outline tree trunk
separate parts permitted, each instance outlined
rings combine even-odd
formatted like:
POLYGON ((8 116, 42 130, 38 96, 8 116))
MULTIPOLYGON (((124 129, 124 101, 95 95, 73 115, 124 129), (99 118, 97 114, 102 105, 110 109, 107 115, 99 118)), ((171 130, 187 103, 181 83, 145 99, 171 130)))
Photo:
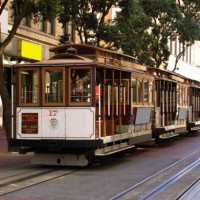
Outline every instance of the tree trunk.
POLYGON ((6 132, 7 140, 9 140, 11 136, 11 100, 6 86, 4 82, 4 78, 3 73, 4 73, 3 64, 3 53, 4 52, 0 51, 0 92, 2 100, 3 105, 3 109, 4 123, 6 132))
POLYGON ((178 63, 181 57, 184 55, 186 48, 183 47, 183 50, 178 54, 180 55, 176 56, 175 64, 173 69, 172 72, 176 72, 175 71, 177 68, 178 63))
MULTIPOLYGON (((24 16, 28 6, 29 0, 25 0, 22 8, 19 13, 19 10, 18 5, 16 0, 14 0, 14 3, 16 15, 14 19, 13 26, 6 39, 2 42, 1 39, 1 35, 0 36, 0 93, 2 100, 3 106, 3 110, 4 124, 6 132, 8 142, 11 137, 11 101, 7 88, 5 84, 3 73, 4 73, 3 64, 3 54, 6 47, 11 41, 15 34, 24 16)), ((4 6, 6 5, 8 1, 6 0, 4 6)), ((0 30, 0 35, 1 33, 1 31, 0 30)))

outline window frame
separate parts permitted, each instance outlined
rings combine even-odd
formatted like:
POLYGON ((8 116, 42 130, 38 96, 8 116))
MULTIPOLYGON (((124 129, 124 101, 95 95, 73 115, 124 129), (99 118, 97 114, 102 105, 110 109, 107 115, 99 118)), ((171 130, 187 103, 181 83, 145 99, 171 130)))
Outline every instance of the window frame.
POLYGON ((140 105, 144 105, 144 82, 142 77, 137 77, 137 104, 140 105), (140 80, 142 84, 141 85, 141 91, 142 89, 141 93, 142 91, 141 98, 142 98, 140 102, 139 99, 139 82, 140 80))
POLYGON ((144 78, 143 81, 143 103, 144 105, 148 105, 149 103, 149 80, 144 78), (144 94, 145 90, 145 81, 147 84, 147 89, 146 87, 147 91, 147 99, 145 102, 145 92, 144 94))
MULTIPOLYGON (((137 92, 137 78, 136 77, 131 77, 131 90, 133 90, 134 87, 133 87, 133 80, 135 80, 135 100, 133 100, 133 96, 132 96, 132 100, 133 100, 132 102, 132 104, 137 104, 137 93, 139 93, 137 92)), ((134 95, 132 94, 132 95, 134 95)))
POLYGON ((68 96, 68 102, 69 106, 92 106, 93 96, 93 81, 92 72, 92 68, 91 66, 87 66, 81 67, 71 66, 73 67, 69 67, 68 83, 68 90, 69 88, 68 96), (91 102, 71 102, 71 70, 73 70, 74 69, 89 69, 91 73, 91 78, 90 82, 91 88, 91 102))
POLYGON ((66 68, 64 67, 54 67, 48 66, 50 67, 43 67, 42 70, 42 94, 43 92, 42 97, 42 105, 45 106, 65 106, 66 104, 66 77, 65 79, 66 75, 65 77, 66 72, 66 68), (62 70, 63 72, 62 79, 63 77, 63 102, 57 103, 59 102, 47 103, 45 101, 45 71, 50 69, 51 70, 62 70))
POLYGON ((31 67, 31 68, 22 67, 24 68, 19 68, 19 94, 18 92, 19 96, 19 106, 39 106, 40 104, 40 80, 39 82, 40 78, 40 71, 39 67, 35 68, 31 67), (21 89, 22 85, 22 79, 21 72, 24 71, 37 71, 38 75, 37 86, 38 84, 37 100, 38 100, 37 103, 22 103, 21 101, 22 93, 21 89))
POLYGON ((154 104, 154 100, 155 96, 154 91, 154 87, 155 81, 149 77, 147 77, 132 75, 131 78, 131 90, 132 88, 132 80, 135 79, 136 81, 136 101, 132 101, 133 108, 135 106, 153 106, 154 104), (138 83, 139 79, 142 83, 142 101, 139 102, 139 89, 138 85, 139 85, 138 83), (147 83, 147 100, 145 103, 144 98, 144 94, 145 84, 145 80, 147 83), (152 83, 152 100, 151 104, 149 101, 150 99, 150 90, 149 92, 150 87, 150 83, 152 83))
POLYGON ((148 80, 148 103, 149 105, 153 105, 154 103, 154 80, 148 80), (152 82, 152 90, 150 90, 150 86, 152 82), (152 101, 150 103, 150 97, 152 97, 152 101))
POLYGON ((54 21, 49 21, 48 24, 48 34, 53 35, 54 37, 55 33, 55 21, 53 20, 54 21))
POLYGON ((39 31, 46 33, 47 30, 45 29, 47 28, 46 25, 47 25, 45 20, 44 19, 43 15, 42 14, 39 20, 39 31))
POLYGON ((177 105, 180 107, 188 107, 188 106, 190 103, 190 99, 189 95, 190 93, 188 85, 182 84, 177 84, 177 105), (187 94, 187 98, 186 96, 187 94))

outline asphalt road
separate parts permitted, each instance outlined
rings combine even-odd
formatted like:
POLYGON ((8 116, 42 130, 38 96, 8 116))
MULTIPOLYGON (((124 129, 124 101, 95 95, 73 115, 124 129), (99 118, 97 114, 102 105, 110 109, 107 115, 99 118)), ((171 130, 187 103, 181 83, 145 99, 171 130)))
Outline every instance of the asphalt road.
MULTIPOLYGON (((117 156, 97 166, 92 166, 79 170, 75 172, 50 181, 23 189, 1 197, 0 200, 13 200, 11 199, 20 200, 106 200, 137 183, 186 156, 191 152, 199 148, 200 140, 200 133, 187 137, 182 137, 174 138, 170 140, 152 148, 138 148, 133 153, 122 156, 117 156)), ((26 164, 29 162, 29 156, 24 159, 24 167, 21 162, 20 170, 31 166, 26 164)), ((6 165, 0 168, 5 172, 6 170, 6 165)), ((12 165, 12 172, 15 167, 12 165)), ((19 171, 19 166, 15 169, 19 171)), ((2 175, 0 172, 0 179, 2 175)))

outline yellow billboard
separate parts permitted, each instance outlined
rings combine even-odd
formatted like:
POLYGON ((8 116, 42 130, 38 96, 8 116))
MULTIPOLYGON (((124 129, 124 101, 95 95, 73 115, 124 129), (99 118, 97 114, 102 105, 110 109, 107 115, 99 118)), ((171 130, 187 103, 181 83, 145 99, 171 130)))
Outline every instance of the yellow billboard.
POLYGON ((18 45, 18 56, 25 58, 33 59, 36 60, 41 61, 42 59, 42 46, 40 45, 29 42, 23 40, 19 40, 18 45))

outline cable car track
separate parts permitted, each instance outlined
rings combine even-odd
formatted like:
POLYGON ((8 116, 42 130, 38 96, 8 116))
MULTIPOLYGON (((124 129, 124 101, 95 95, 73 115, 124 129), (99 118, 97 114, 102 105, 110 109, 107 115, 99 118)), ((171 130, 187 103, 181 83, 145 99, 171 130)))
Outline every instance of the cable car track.
POLYGON ((62 168, 62 169, 57 168, 55 169, 50 169, 40 170, 38 171, 32 170, 24 174, 22 173, 18 174, 14 176, 5 177, 4 179, 0 181, 0 196, 3 196, 20 190, 36 185, 49 181, 54 180, 61 177, 75 173, 81 169, 79 168, 75 169, 66 169, 62 168))
MULTIPOLYGON (((166 180, 166 179, 162 181, 162 183, 153 188, 148 192, 144 195, 142 193, 138 199, 141 200, 148 200, 153 198, 159 194, 168 187, 187 173, 193 169, 200 164, 200 158, 199 158, 182 169, 177 173, 166 180)), ((147 178, 132 186, 125 190, 110 198, 109 200, 124 199, 130 199, 128 198, 124 198, 127 196, 126 195, 130 197, 131 193, 132 193, 136 190, 139 190, 139 188, 156 178, 160 176, 164 173, 173 168, 176 167, 182 163, 180 162, 184 162, 193 157, 195 154, 200 152, 200 149, 198 149, 196 150, 187 156, 178 161, 163 169, 151 176, 147 178)), ((194 185, 199 179, 192 184, 191 184, 187 190, 180 195, 179 196, 178 198, 182 197, 188 190, 194 186, 194 185)))
POLYGON ((155 197, 163 191, 168 187, 187 173, 193 169, 200 164, 200 159, 198 159, 198 160, 192 163, 192 164, 185 168, 181 171, 170 178, 152 190, 141 198, 138 200, 149 200, 155 197))
MULTIPOLYGON (((78 172, 82 168, 67 168, 69 169, 61 168, 40 168, 35 170, 31 170, 24 173, 20 173, 12 176, 12 175, 5 177, 1 180, 0 181, 0 196, 3 196, 23 189, 36 185, 44 183, 48 181, 54 180, 58 178, 78 172)), ((111 200, 123 198, 124 196, 125 195, 141 186, 143 184, 158 176, 169 169, 174 167, 182 162, 188 160, 186 159, 190 159, 196 154, 200 152, 200 149, 197 149, 185 157, 174 163, 164 169, 149 177, 133 186, 122 192, 111 198, 109 199, 111 200)), ((149 193, 147 190, 147 194, 140 199, 141 200, 150 198, 150 196, 155 195, 157 191, 162 190, 162 188, 167 187, 176 179, 178 179, 178 176, 181 176, 181 174, 176 174, 177 176, 170 179, 165 179, 164 183, 162 185, 158 185, 157 188, 155 186, 149 193)), ((193 167, 193 168, 200 163, 200 159, 198 160, 190 163, 191 167, 187 165, 187 170, 184 166, 183 170, 184 169, 182 173, 187 173, 186 171, 193 167)), ((190 186, 190 188, 191 188, 195 183, 190 186)))
POLYGON ((177 199, 178 200, 183 200, 191 190, 195 188, 196 185, 200 183, 200 178, 198 179, 190 185, 187 189, 188 190, 186 190, 180 195, 179 196, 177 199))

